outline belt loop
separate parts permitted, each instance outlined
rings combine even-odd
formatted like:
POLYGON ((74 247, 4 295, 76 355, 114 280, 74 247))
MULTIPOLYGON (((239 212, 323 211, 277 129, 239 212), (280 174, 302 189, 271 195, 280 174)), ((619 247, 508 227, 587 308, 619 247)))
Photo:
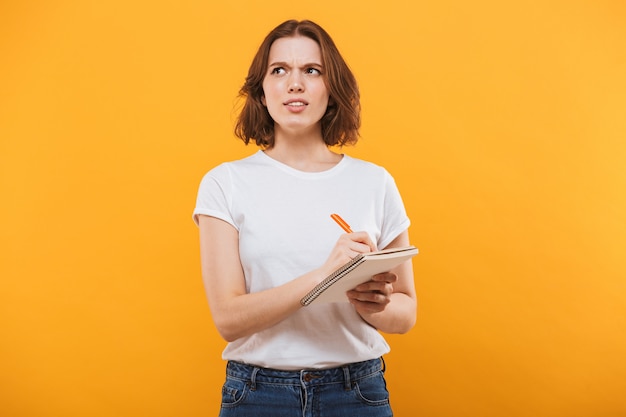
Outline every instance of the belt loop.
POLYGON ((343 369, 344 377, 344 389, 347 391, 351 390, 350 371, 348 366, 343 366, 342 369, 343 369))
POLYGON ((250 388, 252 391, 256 390, 256 383, 255 378, 256 380, 256 375, 260 369, 259 367, 254 367, 251 374, 250 383, 250 388))
POLYGON ((383 374, 385 373, 386 369, 386 364, 384 359, 381 355, 380 359, 382 367, 382 369, 381 369, 383 374))

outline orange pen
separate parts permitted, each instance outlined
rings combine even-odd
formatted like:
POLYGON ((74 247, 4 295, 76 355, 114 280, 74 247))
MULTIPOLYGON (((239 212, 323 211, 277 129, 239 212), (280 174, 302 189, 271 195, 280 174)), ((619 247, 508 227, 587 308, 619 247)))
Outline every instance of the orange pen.
POLYGON ((353 233, 353 232, 348 224, 337 214, 331 214, 331 218, 347 233, 353 233))

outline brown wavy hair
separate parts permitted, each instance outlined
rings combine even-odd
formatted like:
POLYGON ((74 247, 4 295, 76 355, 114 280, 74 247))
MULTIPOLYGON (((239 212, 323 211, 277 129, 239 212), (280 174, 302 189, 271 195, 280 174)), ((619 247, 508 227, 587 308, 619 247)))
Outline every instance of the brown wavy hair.
POLYGON ((261 101, 264 94, 262 84, 267 72, 270 48, 277 39, 288 37, 305 36, 315 41, 320 47, 324 81, 329 92, 329 105, 321 120, 322 136, 327 146, 342 146, 356 143, 359 137, 360 117, 360 95, 356 79, 331 38, 325 30, 317 24, 309 20, 289 20, 280 24, 267 35, 258 50, 251 64, 244 84, 239 91, 239 97, 245 101, 235 126, 235 134, 247 144, 253 139, 261 148, 271 148, 274 144, 274 121, 261 101))

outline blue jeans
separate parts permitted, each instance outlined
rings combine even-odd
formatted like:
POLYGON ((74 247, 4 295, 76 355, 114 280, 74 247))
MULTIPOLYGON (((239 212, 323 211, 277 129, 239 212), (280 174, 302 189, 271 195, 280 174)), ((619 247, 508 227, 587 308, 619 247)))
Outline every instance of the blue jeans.
POLYGON ((382 358, 350 364, 337 368, 317 370, 285 371, 258 367, 230 361, 227 365, 226 378, 222 391, 222 401, 220 417, 378 417, 389 417, 393 415, 389 403, 389 397, 384 376, 384 368, 382 358))

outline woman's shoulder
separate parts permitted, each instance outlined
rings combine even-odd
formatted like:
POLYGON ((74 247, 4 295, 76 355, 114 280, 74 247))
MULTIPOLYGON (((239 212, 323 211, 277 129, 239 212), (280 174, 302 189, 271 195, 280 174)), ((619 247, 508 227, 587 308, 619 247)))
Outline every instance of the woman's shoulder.
POLYGON ((206 174, 206 176, 221 176, 228 175, 232 171, 237 171, 253 169, 253 167, 262 163, 263 159, 260 151, 253 154, 236 160, 226 161, 219 164, 210 169, 206 174))
POLYGON ((358 158, 354 157, 344 154, 344 158, 346 158, 347 165, 353 170, 358 172, 362 174, 367 174, 375 176, 385 176, 389 175, 388 171, 381 165, 371 161, 358 158))

